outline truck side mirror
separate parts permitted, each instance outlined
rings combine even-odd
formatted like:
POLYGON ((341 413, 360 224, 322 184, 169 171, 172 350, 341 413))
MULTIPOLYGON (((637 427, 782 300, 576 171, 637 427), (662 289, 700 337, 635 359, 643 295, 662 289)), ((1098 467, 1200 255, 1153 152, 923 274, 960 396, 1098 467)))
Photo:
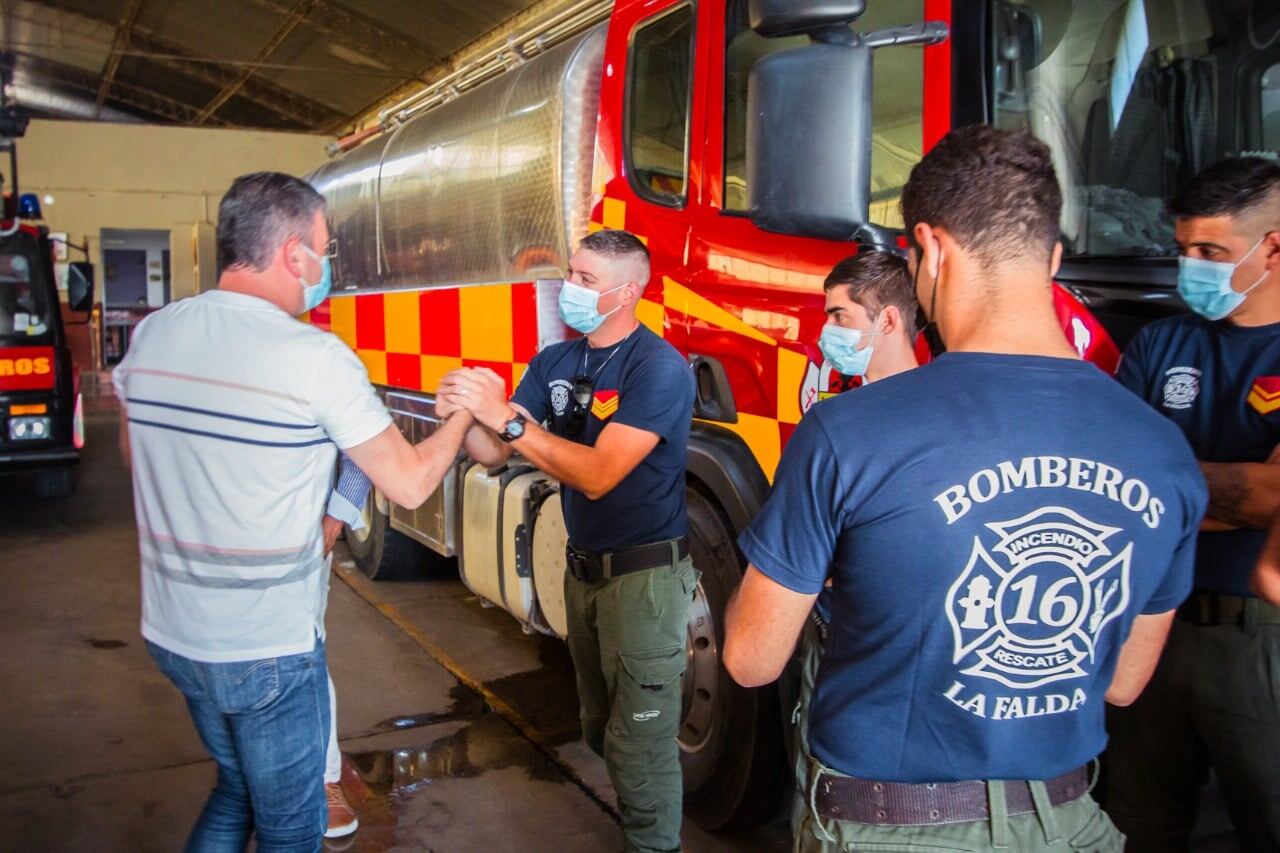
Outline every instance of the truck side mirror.
POLYGON ((854 42, 851 31, 845 30, 850 42, 820 41, 763 56, 752 68, 748 82, 747 165, 750 219, 766 231, 836 240, 850 240, 868 217, 872 128, 872 47, 854 42))
POLYGON ((77 312, 88 312, 92 310, 94 299, 95 271, 92 263, 84 262, 71 262, 68 266, 67 276, 68 304, 70 310, 77 312))
POLYGON ((750 0, 748 7, 750 27, 762 36, 775 37, 802 33, 825 27, 848 24, 862 16, 866 7, 866 0, 750 0))

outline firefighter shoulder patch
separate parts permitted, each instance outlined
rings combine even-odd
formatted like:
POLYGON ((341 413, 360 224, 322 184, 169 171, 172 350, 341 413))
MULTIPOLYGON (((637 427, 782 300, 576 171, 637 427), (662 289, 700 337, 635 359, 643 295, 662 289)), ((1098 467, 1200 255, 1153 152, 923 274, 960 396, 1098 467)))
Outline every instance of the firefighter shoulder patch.
POLYGON ((1248 404, 1260 414, 1267 415, 1280 410, 1280 376, 1263 376, 1255 379, 1247 397, 1248 404))
POLYGON ((607 420, 617 412, 620 400, 618 391, 614 390, 596 391, 593 399, 591 409, 593 416, 602 421, 607 420))

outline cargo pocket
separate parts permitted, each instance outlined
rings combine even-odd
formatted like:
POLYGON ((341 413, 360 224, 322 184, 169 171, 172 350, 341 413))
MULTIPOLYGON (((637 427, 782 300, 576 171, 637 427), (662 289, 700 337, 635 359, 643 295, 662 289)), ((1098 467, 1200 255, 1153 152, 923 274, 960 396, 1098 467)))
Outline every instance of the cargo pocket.
POLYGON ((619 669, 611 725, 615 737, 627 739, 674 738, 678 731, 681 706, 680 691, 680 679, 685 667, 685 648, 681 646, 657 650, 629 653, 619 653, 619 669))
POLYGON ((691 600, 701 577, 701 572, 694 568, 692 563, 687 563, 680 567, 680 579, 684 593, 691 600))

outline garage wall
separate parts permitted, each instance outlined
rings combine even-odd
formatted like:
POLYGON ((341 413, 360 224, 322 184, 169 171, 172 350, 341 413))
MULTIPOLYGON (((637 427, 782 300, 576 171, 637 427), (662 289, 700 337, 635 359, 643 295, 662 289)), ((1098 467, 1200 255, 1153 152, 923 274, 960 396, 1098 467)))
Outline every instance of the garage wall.
MULTIPOLYGON (((98 281, 102 281, 101 228, 170 230, 172 299, 188 296, 215 285, 214 227, 221 195, 237 175, 253 171, 276 170, 301 175, 325 161, 324 145, 329 137, 296 134, 44 120, 33 120, 18 147, 20 191, 39 193, 49 230, 68 233, 69 241, 90 247, 90 260, 98 266, 98 281), (52 204, 42 203, 45 195, 55 198, 52 204)), ((68 256, 74 261, 82 256, 73 249, 68 256)))

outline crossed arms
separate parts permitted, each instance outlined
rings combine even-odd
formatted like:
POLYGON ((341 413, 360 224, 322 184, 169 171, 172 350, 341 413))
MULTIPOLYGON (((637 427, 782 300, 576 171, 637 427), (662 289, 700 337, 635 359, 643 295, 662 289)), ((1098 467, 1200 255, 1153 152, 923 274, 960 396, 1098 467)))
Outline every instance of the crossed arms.
POLYGON ((1263 529, 1280 509, 1280 445, 1264 463, 1225 463, 1201 462, 1201 468, 1210 492, 1209 509, 1201 529, 1209 532, 1243 528, 1263 529))

